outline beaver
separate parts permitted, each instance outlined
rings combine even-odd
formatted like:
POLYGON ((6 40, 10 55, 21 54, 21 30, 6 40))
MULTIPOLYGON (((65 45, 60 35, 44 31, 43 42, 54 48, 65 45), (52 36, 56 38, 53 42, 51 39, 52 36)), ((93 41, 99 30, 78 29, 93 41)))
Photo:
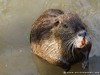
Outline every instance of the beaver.
POLYGON ((82 22, 82 21, 76 13, 68 12, 64 13, 62 10, 56 9, 48 9, 33 23, 32 28, 30 34, 30 42, 31 48, 34 54, 35 54, 42 58, 48 62, 54 65, 56 65, 62 68, 66 71, 69 71, 71 67, 71 65, 80 62, 82 62, 82 68, 84 69, 89 66, 88 65, 89 61, 88 62, 89 56, 89 55, 92 45, 91 39, 87 30, 85 23, 82 22))

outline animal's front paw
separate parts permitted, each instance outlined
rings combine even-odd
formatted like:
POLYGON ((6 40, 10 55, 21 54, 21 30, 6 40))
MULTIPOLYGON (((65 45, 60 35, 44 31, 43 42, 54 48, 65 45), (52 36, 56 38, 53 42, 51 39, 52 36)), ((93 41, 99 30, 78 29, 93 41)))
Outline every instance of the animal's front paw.
POLYGON ((68 62, 64 63, 57 65, 59 66, 65 71, 62 73, 66 74, 66 72, 68 72, 70 70, 71 66, 68 62))
POLYGON ((82 64, 82 68, 84 69, 88 68, 89 64, 89 62, 88 61, 84 61, 82 64))
POLYGON ((63 72, 63 74, 67 74, 67 73, 70 69, 72 67, 70 67, 66 68, 63 72))

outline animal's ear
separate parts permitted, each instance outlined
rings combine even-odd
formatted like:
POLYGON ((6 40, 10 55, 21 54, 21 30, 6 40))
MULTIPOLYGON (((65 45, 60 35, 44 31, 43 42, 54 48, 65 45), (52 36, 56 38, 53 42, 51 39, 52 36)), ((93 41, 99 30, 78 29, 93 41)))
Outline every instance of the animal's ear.
POLYGON ((58 26, 60 22, 58 21, 57 20, 54 24, 54 26, 58 26))
POLYGON ((60 15, 55 18, 54 26, 55 25, 56 26, 60 25, 63 21, 66 15, 62 14, 64 15, 60 15))
POLYGON ((58 26, 60 23, 61 22, 57 19, 55 19, 53 23, 53 26, 58 26))

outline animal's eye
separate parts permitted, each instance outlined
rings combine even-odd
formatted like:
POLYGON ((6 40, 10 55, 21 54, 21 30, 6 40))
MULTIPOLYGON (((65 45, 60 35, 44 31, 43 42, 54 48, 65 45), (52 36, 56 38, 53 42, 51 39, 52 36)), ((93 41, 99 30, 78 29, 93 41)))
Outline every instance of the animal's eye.
POLYGON ((64 26, 63 24, 64 28, 68 28, 68 27, 65 23, 64 26))

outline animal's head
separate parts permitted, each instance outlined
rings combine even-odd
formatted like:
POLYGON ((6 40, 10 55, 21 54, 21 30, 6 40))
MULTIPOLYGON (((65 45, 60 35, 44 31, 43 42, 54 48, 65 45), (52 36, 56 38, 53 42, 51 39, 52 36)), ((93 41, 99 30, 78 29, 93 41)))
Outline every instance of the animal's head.
POLYGON ((51 21, 55 23, 51 25, 55 26, 52 28, 53 33, 57 36, 55 37, 60 37, 62 41, 63 39, 63 42, 66 42, 66 45, 72 45, 76 48, 82 48, 86 45, 91 42, 89 35, 85 27, 85 25, 81 20, 77 14, 71 13, 68 13, 60 15, 53 20, 55 21, 51 21))
POLYGON ((84 24, 81 20, 77 14, 72 13, 68 13, 64 14, 63 12, 57 11, 50 11, 41 16, 40 17, 34 24, 32 28, 31 35, 31 41, 36 42, 44 39, 48 40, 52 35, 56 37, 54 38, 59 38, 63 41, 61 42, 65 42, 65 46, 70 45, 72 45, 77 48, 81 48, 88 44, 90 42, 90 38, 86 29, 85 30, 85 26, 84 24), (51 12, 57 12, 55 13, 51 14, 53 13, 51 12))

